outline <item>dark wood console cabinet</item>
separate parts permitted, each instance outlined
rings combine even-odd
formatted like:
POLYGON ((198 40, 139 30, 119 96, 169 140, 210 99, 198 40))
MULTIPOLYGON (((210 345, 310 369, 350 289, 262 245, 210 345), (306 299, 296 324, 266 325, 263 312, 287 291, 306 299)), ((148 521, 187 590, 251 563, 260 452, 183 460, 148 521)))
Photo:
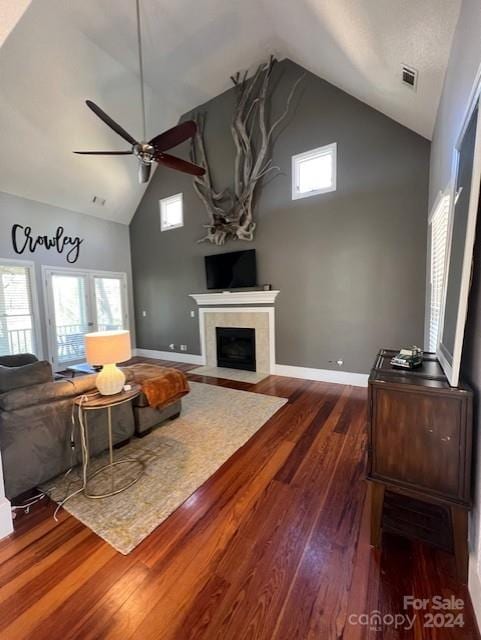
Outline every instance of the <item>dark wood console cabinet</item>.
POLYGON ((384 498, 387 491, 444 507, 449 512, 452 531, 453 548, 459 578, 465 583, 467 578, 468 549, 467 545, 468 513, 471 506, 472 408, 472 391, 464 384, 451 388, 434 354, 426 354, 422 366, 412 371, 396 369, 389 364, 396 351, 384 350, 379 351, 369 379, 369 422, 368 475, 371 497, 371 544, 379 548, 381 541, 384 498))

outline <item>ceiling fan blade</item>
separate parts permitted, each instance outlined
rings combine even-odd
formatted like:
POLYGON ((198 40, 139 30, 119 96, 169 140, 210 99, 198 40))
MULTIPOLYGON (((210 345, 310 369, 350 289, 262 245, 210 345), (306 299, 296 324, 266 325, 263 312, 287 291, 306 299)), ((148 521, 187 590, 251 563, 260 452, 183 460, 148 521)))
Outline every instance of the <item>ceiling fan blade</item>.
POLYGON ((139 183, 144 183, 148 182, 150 176, 152 164, 147 164, 141 161, 139 162, 138 175, 139 183))
POLYGON ((196 123, 191 120, 182 123, 160 134, 152 139, 149 143, 159 151, 164 151, 172 148, 176 146, 195 135, 197 128, 196 123))
POLYGON ((155 161, 172 169, 196 176, 201 176, 205 174, 205 170, 204 168, 184 160, 171 155, 162 153, 159 153, 154 156, 155 161))
POLYGON ((85 100, 87 105, 99 118, 126 141, 133 145, 137 145, 137 141, 126 131, 98 106, 93 102, 89 100, 85 100))
POLYGON ((83 155, 132 155, 133 151, 129 151, 75 151, 72 153, 83 155))

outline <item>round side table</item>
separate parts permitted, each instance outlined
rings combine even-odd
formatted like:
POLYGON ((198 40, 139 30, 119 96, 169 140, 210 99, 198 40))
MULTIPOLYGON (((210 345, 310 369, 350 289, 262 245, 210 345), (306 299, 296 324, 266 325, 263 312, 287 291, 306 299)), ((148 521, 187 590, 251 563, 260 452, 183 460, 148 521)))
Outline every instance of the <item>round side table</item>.
POLYGON ((114 460, 112 432, 112 415, 111 411, 113 407, 129 402, 141 394, 140 385, 132 384, 132 389, 109 396, 103 396, 99 393, 94 396, 80 396, 74 400, 79 409, 79 416, 82 444, 83 478, 83 492, 86 497, 96 499, 113 496, 125 490, 137 482, 143 474, 145 469, 144 462, 131 458, 122 458, 118 460, 114 460), (107 416, 109 451, 109 463, 104 465, 89 476, 88 471, 90 461, 88 415, 90 411, 107 410, 107 416), (100 474, 110 472, 111 489, 103 493, 94 493, 89 490, 89 481, 100 474), (134 477, 119 485, 115 481, 115 469, 123 465, 138 466, 138 472, 134 477))

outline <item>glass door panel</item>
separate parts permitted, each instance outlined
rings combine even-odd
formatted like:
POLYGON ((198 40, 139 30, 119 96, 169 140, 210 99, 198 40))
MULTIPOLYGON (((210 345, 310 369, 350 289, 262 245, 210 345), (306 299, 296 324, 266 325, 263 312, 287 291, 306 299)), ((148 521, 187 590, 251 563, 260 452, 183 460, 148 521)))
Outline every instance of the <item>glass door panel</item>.
POLYGON ((94 296, 97 326, 97 331, 102 331, 119 330, 125 328, 124 284, 123 279, 116 277, 112 277, 94 276, 94 296))
POLYGON ((93 324, 89 307, 88 276, 81 274, 50 273, 50 288, 52 309, 50 322, 52 337, 54 366, 61 369, 65 367, 85 360, 84 335, 93 330, 93 324))

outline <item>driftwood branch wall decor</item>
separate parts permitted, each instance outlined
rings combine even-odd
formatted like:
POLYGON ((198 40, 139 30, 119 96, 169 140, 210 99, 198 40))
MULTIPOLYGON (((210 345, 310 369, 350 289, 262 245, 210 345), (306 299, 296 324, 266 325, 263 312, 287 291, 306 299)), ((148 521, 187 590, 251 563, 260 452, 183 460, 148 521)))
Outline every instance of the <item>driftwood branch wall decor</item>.
POLYGON ((198 242, 209 241, 217 245, 222 245, 229 239, 252 241, 256 227, 253 214, 256 192, 260 180, 273 172, 280 171, 279 167, 273 165, 270 155, 273 135, 288 115, 291 102, 297 87, 304 76, 299 77, 291 88, 283 112, 270 124, 269 119, 270 81, 275 60, 272 56, 269 61, 259 66, 253 76, 248 77, 246 72, 242 74, 238 73, 231 78, 237 94, 235 107, 231 124, 231 132, 235 146, 234 173, 233 186, 220 191, 215 188, 208 164, 203 135, 205 114, 196 114, 197 132, 191 143, 191 158, 194 163, 202 166, 207 170, 203 176, 194 178, 194 188, 205 207, 208 215, 207 233, 198 242))

